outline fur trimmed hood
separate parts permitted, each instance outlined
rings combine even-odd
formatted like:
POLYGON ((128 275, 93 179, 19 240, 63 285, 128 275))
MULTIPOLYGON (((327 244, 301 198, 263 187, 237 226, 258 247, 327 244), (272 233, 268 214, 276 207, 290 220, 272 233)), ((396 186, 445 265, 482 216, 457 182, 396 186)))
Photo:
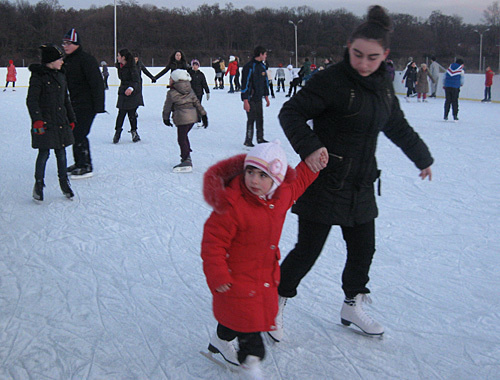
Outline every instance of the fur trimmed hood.
MULTIPOLYGON (((230 199, 234 196, 234 186, 230 186, 233 180, 244 173, 244 163, 246 154, 240 154, 221 161, 212 166, 205 172, 203 182, 203 193, 205 201, 218 213, 223 213, 231 203, 230 199)), ((282 185, 277 188, 273 198, 279 198, 280 188, 285 185, 295 180, 297 175, 295 169, 288 166, 285 179, 282 185)))

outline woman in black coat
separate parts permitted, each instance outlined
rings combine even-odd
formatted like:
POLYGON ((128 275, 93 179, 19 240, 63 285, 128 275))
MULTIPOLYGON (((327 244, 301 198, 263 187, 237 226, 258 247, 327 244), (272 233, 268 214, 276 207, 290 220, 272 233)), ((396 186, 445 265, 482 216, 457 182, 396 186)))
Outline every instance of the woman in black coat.
POLYGON ((123 123, 126 115, 128 116, 131 127, 132 142, 137 142, 141 140, 137 132, 137 108, 144 105, 143 101, 140 75, 132 55, 127 49, 121 49, 116 57, 118 61, 116 65, 118 72, 118 76, 121 81, 118 92, 117 107, 119 110, 116 121, 113 143, 118 143, 121 135, 123 123))
POLYGON ((74 194, 70 186, 66 168, 67 164, 65 148, 73 144, 74 140, 72 130, 75 126, 76 118, 70 100, 66 78, 61 69, 63 63, 63 53, 59 47, 53 44, 45 44, 40 47, 42 55, 41 64, 33 64, 29 66, 31 74, 26 102, 32 122, 31 136, 32 140, 32 147, 39 150, 36 162, 35 173, 35 185, 33 191, 33 198, 38 201, 43 201, 43 189, 46 163, 49 157, 50 149, 54 149, 56 155, 59 181, 62 192, 68 198, 72 198, 74 194))
POLYGON ((417 79, 417 68, 416 63, 412 61, 408 65, 405 73, 402 79, 402 83, 406 81, 405 85, 407 88, 407 92, 406 101, 409 101, 409 97, 414 93, 415 93, 415 86, 417 79))
POLYGON ((296 296, 299 283, 312 267, 321 252, 332 225, 340 225, 347 248, 347 259, 342 277, 342 287, 346 297, 341 312, 341 322, 346 325, 354 324, 367 334, 380 335, 384 332, 383 327, 364 312, 362 306, 370 292, 367 287, 369 270, 375 250, 375 219, 378 213, 373 186, 380 174, 375 157, 378 136, 381 131, 408 156, 420 171, 420 178, 432 177, 431 167, 433 160, 426 145, 408 123, 401 110, 391 82, 387 75, 384 62, 389 52, 390 19, 381 7, 375 6, 369 10, 368 20, 356 29, 348 42, 348 47, 343 61, 314 75, 300 92, 283 105, 279 115, 280 122, 288 139, 295 150, 313 171, 321 171, 317 179, 296 202, 291 210, 299 216, 298 243, 281 264, 280 309, 276 322, 278 330, 269 334, 276 340, 281 339, 283 332, 282 326, 283 310, 286 298, 296 296), (306 123, 313 120, 313 129, 306 123))
POLYGON ((154 77, 154 82, 155 82, 164 75, 170 70, 172 72, 177 69, 181 69, 188 70, 189 68, 186 58, 183 52, 179 50, 176 50, 170 57, 167 66, 154 77))

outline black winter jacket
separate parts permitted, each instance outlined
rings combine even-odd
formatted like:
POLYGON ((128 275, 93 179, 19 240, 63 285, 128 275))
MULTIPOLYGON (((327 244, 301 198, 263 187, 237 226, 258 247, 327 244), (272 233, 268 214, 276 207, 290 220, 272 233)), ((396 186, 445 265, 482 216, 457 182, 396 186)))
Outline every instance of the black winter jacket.
POLYGON ((210 93, 208 85, 204 73, 200 70, 195 70, 191 69, 190 68, 189 73, 191 77, 191 86, 193 90, 198 97, 202 96, 204 92, 206 93, 210 93))
POLYGON ((64 66, 68 83, 68 86, 72 105, 74 110, 90 110, 96 113, 105 113, 105 108, 104 85, 98 63, 94 57, 83 51, 80 47, 71 54, 66 56, 64 60, 65 62, 64 66))
POLYGON ((296 152, 304 159, 319 148, 326 147, 329 153, 329 162, 327 167, 321 171, 318 178, 306 191, 292 208, 293 212, 306 219, 326 224, 351 226, 368 222, 377 217, 378 213, 374 193, 374 183, 379 175, 375 155, 378 135, 381 131, 409 157, 419 169, 427 168, 434 162, 426 145, 415 131, 410 127, 401 110, 391 82, 382 63, 378 71, 367 77, 362 77, 351 67, 347 53, 344 61, 318 73, 311 78, 300 92, 283 105, 279 115, 280 121, 286 135, 296 152), (313 130, 305 123, 313 119, 313 130))
POLYGON ((32 141, 32 147, 36 149, 59 149, 74 144, 74 139, 73 134, 69 124, 76 121, 69 97, 66 78, 63 72, 47 68, 45 65, 37 64, 33 64, 28 67, 32 74, 31 74, 26 102, 33 125, 34 122, 40 120, 44 122, 46 129, 44 135, 38 135, 31 131, 32 141))
POLYGON ((180 61, 176 61, 176 60, 169 62, 169 64, 161 71, 155 76, 156 81, 157 80, 164 75, 170 70, 173 72, 173 71, 177 69, 181 69, 188 70, 189 66, 188 65, 185 61, 181 59, 180 61))
POLYGON ((119 79, 121 80, 118 92, 117 108, 127 110, 134 109, 140 106, 143 106, 142 85, 139 70, 135 63, 127 62, 126 66, 120 67, 119 63, 116 64, 119 79), (131 95, 127 96, 125 92, 129 87, 133 88, 131 95))
POLYGON ((266 68, 264 63, 254 59, 244 65, 242 72, 241 83, 241 99, 243 100, 247 99, 250 101, 261 100, 265 96, 269 96, 269 86, 266 68))

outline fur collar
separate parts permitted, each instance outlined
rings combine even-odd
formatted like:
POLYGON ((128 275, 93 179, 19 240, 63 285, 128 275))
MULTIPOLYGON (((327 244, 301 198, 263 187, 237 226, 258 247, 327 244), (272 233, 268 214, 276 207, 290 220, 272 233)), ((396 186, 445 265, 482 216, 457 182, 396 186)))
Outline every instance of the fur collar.
MULTIPOLYGON (((218 213, 224 213, 230 205, 233 191, 230 185, 231 181, 236 177, 243 174, 244 170, 244 161, 247 154, 240 154, 221 161, 210 167, 204 175, 203 186, 203 193, 205 201, 218 213)), ((296 179, 296 170, 288 166, 284 182, 276 191, 273 198, 279 198, 279 193, 282 186, 288 184, 296 179)))

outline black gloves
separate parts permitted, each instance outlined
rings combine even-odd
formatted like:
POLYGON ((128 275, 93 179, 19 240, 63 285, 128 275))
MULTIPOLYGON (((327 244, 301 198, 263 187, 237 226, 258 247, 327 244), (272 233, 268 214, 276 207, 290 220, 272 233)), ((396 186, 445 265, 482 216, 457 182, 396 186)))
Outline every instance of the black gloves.
POLYGON ((171 119, 164 119, 163 122, 166 126, 170 126, 171 127, 173 126, 170 120, 171 119))
POLYGON ((208 120, 207 115, 202 115, 201 120, 202 118, 203 127, 206 128, 208 127, 208 120))

